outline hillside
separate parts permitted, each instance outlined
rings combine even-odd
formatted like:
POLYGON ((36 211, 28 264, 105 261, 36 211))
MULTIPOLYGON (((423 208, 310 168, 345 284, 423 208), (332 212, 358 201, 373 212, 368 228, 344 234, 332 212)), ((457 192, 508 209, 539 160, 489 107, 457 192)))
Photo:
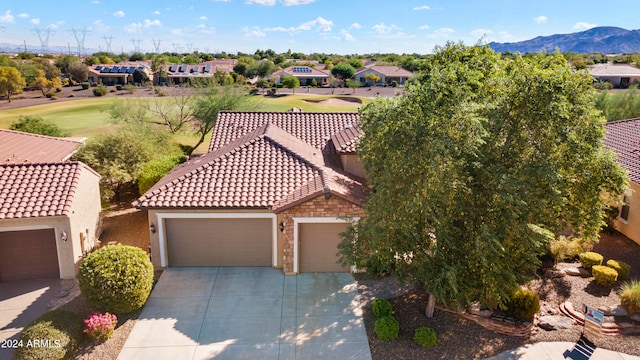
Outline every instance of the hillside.
POLYGON ((553 52, 558 49, 562 52, 593 53, 614 53, 619 54, 636 52, 640 51, 640 30, 629 30, 617 27, 596 27, 585 31, 568 34, 558 34, 547 36, 541 36, 525 41, 510 43, 499 43, 493 42, 488 45, 497 52, 518 52, 522 53, 539 52, 544 49, 548 52, 553 52))

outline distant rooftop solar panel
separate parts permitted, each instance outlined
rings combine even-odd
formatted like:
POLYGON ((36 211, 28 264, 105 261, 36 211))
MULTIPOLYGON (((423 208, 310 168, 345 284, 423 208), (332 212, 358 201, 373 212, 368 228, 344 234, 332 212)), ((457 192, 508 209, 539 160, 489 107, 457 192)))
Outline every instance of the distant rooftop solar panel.
POLYGON ((178 65, 176 64, 172 64, 169 69, 169 71, 173 72, 177 72, 176 71, 178 67, 178 65))
POLYGON ((101 69, 100 72, 102 73, 106 73, 110 72, 111 69, 109 67, 105 67, 101 69))
POLYGON ((180 64, 179 72, 186 72, 188 65, 186 64, 182 64, 181 66, 180 64))
POLYGON ((111 70, 111 73, 117 73, 119 69, 119 68, 118 66, 114 66, 111 70))
POLYGON ((133 74, 135 72, 136 68, 135 66, 131 66, 127 69, 127 73, 129 73, 133 74))
POLYGON ((101 65, 97 65, 95 68, 95 70, 101 70, 102 68, 102 66, 101 65))
POLYGON ((198 73, 199 71, 199 66, 195 65, 197 66, 193 66, 190 72, 193 73, 198 73))
POLYGON ((211 70, 211 65, 209 64, 207 64, 204 69, 205 74, 206 73, 209 73, 211 70))
POLYGON ((119 73, 126 73, 127 71, 127 67, 124 66, 119 69, 119 73))

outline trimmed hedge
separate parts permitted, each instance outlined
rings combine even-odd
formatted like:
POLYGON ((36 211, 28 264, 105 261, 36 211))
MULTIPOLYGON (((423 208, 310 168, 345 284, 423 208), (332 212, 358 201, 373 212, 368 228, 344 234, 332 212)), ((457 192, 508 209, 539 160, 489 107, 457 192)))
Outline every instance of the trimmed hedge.
POLYGON ((537 294, 528 289, 519 288, 512 296, 506 304, 507 309, 507 313, 517 318, 527 320, 531 319, 540 311, 539 298, 537 294))
POLYGON ((434 329, 429 327, 424 326, 416 329, 414 335, 413 339, 415 343, 421 346, 426 347, 432 347, 437 345, 437 333, 434 329))
POLYGON ((391 316, 393 312, 393 309, 391 304, 388 300, 384 299, 375 299, 372 303, 372 311, 374 314, 376 318, 380 318, 384 317, 391 316))
POLYGON ((15 353, 15 360, 68 359, 77 348, 82 341, 83 337, 83 322, 81 317, 73 312, 62 310, 55 310, 41 316, 23 329, 18 340, 18 346, 15 353))
POLYGON ((78 276, 79 286, 82 293, 91 304, 99 310, 114 313, 127 313, 141 308, 149 297, 153 284, 154 270, 146 252, 137 247, 121 245, 108 245, 88 255, 81 264, 78 276))
POLYGON ((626 280, 629 278, 629 274, 631 269, 630 265, 623 261, 610 259, 606 262, 606 266, 611 268, 615 270, 618 274, 618 279, 622 280, 626 280))
POLYGON ((602 265, 603 260, 603 256, 601 254, 594 252, 584 252, 579 255, 581 264, 583 268, 587 269, 591 269, 593 266, 598 265, 602 265))
POLYGON ((594 265, 592 268, 592 273, 596 282, 601 285, 607 287, 611 287, 616 282, 618 277, 618 273, 613 269, 609 267, 600 265, 594 265))
POLYGON ((374 327, 374 331, 380 340, 394 340, 398 338, 399 332, 399 325, 396 319, 391 316, 387 316, 379 318, 375 322, 374 327))

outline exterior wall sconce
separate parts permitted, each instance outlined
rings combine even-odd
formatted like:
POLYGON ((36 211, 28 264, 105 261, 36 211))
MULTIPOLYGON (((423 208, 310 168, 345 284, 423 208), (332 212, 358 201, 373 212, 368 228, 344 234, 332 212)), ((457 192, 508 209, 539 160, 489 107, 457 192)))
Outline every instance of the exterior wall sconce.
POLYGON ((154 224, 155 223, 151 223, 149 228, 151 233, 156 233, 156 228, 154 224))
POLYGON ((68 236, 66 232, 63 230, 61 233, 61 240, 65 242, 68 240, 68 236))
POLYGON ((282 232, 284 232, 284 228, 285 228, 284 222, 281 221, 279 224, 279 230, 282 232))

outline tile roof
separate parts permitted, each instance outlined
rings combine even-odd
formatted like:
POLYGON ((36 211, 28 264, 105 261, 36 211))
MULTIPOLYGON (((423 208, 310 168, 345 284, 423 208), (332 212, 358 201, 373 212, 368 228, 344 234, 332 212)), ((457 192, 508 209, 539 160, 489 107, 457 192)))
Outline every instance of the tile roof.
POLYGON ((357 127, 348 125, 340 131, 332 135, 331 138, 337 152, 343 154, 352 154, 356 153, 356 148, 359 141, 361 135, 359 130, 357 127))
POLYGON ((635 77, 640 76, 640 68, 635 67, 627 64, 598 64, 590 67, 589 69, 592 76, 628 76, 635 77))
POLYGON ((294 65, 275 72, 271 75, 273 76, 284 75, 300 77, 301 78, 330 78, 330 72, 325 70, 321 70, 317 68, 312 67, 303 65, 294 65))
MULTIPOLYGON (((140 208, 256 208, 271 209, 277 212, 327 192, 362 206, 366 197, 366 190, 363 184, 340 173, 325 165, 325 161, 320 146, 314 147, 269 121, 264 121, 253 128, 239 128, 240 137, 226 136, 232 139, 227 144, 216 148, 204 155, 189 161, 176 168, 166 176, 145 194, 139 198, 135 205, 140 208)), ((256 118, 256 113, 238 113, 250 115, 246 118, 256 118)))
POLYGON ((630 119, 605 123, 606 135, 604 143, 608 147, 614 150, 618 156, 618 161, 629 173, 630 180, 637 184, 640 184, 640 118, 630 119))
POLYGON ((0 129, 0 164, 13 163, 50 163, 64 161, 68 160, 81 144, 81 141, 46 136, 16 131, 0 129))
POLYGON ((85 169, 90 169, 80 162, 62 162, 60 163, 28 164, 0 164, 0 219, 25 218, 68 215, 70 210, 81 173, 85 169))
POLYGON ((388 77, 409 77, 413 75, 413 72, 407 70, 401 67, 397 66, 390 66, 375 65, 359 69, 356 71, 355 75, 359 74, 368 70, 372 70, 384 75, 388 77))

